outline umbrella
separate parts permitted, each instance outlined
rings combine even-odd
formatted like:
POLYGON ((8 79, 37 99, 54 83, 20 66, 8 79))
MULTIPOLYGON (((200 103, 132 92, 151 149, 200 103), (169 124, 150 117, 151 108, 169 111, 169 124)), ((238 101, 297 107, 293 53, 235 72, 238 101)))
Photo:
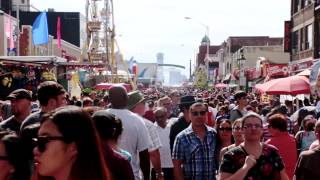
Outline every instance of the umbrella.
POLYGON ((130 84, 122 83, 117 84, 107 83, 100 83, 96 85, 95 88, 95 89, 100 90, 109 90, 112 86, 117 85, 121 85, 125 87, 127 91, 131 91, 132 89, 132 88, 130 84))
POLYGON ((292 76, 284 78, 280 78, 272 80, 260 85, 258 83, 255 87, 258 91, 264 92, 270 95, 276 95, 287 94, 292 95, 305 94, 309 94, 310 92, 310 84, 309 79, 304 76, 292 76))
POLYGON ((217 88, 227 88, 228 86, 228 84, 220 83, 219 83, 214 86, 217 88))

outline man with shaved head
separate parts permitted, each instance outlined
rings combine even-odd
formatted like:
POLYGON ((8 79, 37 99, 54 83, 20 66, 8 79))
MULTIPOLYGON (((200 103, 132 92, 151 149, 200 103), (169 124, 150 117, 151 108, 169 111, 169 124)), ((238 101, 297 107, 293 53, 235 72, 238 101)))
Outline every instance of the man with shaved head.
POLYGON ((142 178, 140 175, 140 168, 141 168, 143 175, 145 180, 150 178, 150 169, 148 159, 148 149, 151 144, 150 138, 146 127, 142 118, 136 114, 132 112, 127 109, 128 97, 126 89, 122 86, 112 86, 109 91, 109 99, 111 104, 111 108, 106 110, 113 114, 120 119, 123 125, 123 132, 119 140, 119 147, 129 152, 132 156, 131 164, 136 180, 141 180, 142 178), (140 166, 139 165, 139 159, 140 161, 140 166))

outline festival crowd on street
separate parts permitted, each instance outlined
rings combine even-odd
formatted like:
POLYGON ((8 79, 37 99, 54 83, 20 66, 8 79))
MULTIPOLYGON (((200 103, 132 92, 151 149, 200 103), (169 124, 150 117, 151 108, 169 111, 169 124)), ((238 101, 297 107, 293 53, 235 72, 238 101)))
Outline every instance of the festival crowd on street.
POLYGON ((107 180, 112 179, 125 180, 174 180, 246 179, 250 180, 271 179, 317 179, 320 175, 319 167, 320 153, 320 123, 318 119, 320 115, 319 99, 310 99, 280 102, 279 96, 275 96, 267 102, 262 101, 258 93, 223 89, 204 90, 184 87, 174 88, 153 88, 137 90, 129 92, 121 85, 115 85, 103 94, 94 91, 82 93, 81 98, 71 97, 61 85, 53 81, 47 81, 40 84, 35 94, 23 89, 18 89, 11 92, 1 104, 0 123, 0 180, 54 179, 59 180, 107 180))

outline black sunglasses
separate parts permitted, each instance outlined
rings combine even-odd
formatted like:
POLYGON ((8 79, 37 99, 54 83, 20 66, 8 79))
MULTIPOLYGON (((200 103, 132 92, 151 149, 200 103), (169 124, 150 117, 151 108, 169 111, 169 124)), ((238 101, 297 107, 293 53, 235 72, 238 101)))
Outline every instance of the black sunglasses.
POLYGON ((190 113, 194 116, 202 116, 206 114, 206 111, 194 111, 190 113))
POLYGON ((0 160, 8 160, 8 156, 0 156, 0 160))
POLYGON ((227 128, 222 127, 218 129, 220 130, 218 131, 229 131, 227 132, 232 131, 232 128, 231 127, 227 128))
POLYGON ((40 152, 44 152, 46 149, 46 144, 50 142, 51 141, 56 141, 54 140, 63 141, 65 142, 65 138, 61 136, 40 136, 37 138, 33 138, 33 141, 40 152))

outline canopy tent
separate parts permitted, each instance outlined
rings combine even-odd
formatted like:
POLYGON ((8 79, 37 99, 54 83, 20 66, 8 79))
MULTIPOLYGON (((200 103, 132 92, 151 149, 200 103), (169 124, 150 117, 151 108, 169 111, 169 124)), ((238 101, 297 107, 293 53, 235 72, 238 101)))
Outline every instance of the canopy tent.
POLYGON ((227 88, 228 86, 228 84, 220 83, 219 83, 214 86, 217 88, 227 88))
POLYGON ((304 76, 290 76, 290 77, 274 79, 263 84, 257 84, 255 87, 258 91, 266 93, 270 95, 278 95, 285 94, 292 95, 305 94, 309 94, 310 92, 310 84, 309 79, 304 76))

